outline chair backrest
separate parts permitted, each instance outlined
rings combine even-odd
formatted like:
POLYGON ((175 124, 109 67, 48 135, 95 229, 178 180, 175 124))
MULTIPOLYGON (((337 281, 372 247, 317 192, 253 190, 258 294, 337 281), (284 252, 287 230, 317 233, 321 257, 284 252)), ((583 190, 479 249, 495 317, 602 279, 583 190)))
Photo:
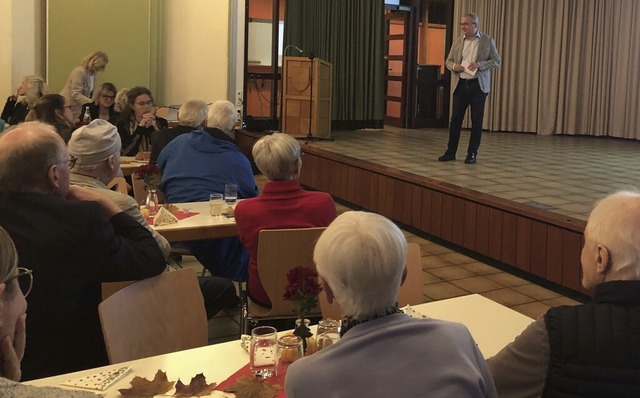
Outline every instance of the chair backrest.
POLYGON ((124 177, 114 177, 106 186, 110 189, 114 189, 114 186, 116 191, 121 193, 125 195, 128 195, 128 185, 124 177))
MULTIPOLYGON (((416 305, 424 302, 422 265, 420 247, 417 243, 408 243, 407 248, 407 275, 405 281, 399 289, 397 298, 399 306, 403 307, 407 305, 416 305)), ((319 301, 323 318, 342 319, 342 311, 338 303, 335 301, 329 305, 324 291, 319 294, 319 301)))
MULTIPOLYGON (((313 261, 313 251, 316 242, 320 235, 325 229, 324 227, 311 228, 263 230, 259 233, 257 257, 258 271, 262 284, 272 304, 269 316, 288 315, 295 315, 292 301, 284 300, 283 296, 287 284, 286 275, 289 270, 297 266, 305 266, 315 269, 315 265, 313 261)), ((321 312, 317 308, 315 312, 321 312)))
MULTIPOLYGON (((146 201, 147 193, 147 189, 144 180, 138 178, 137 172, 136 174, 135 172, 131 174, 132 185, 133 191, 133 195, 135 199, 138 204, 142 204, 146 201)), ((165 203, 166 199, 163 192, 156 188, 156 190, 158 197, 160 203, 165 203)), ((154 180, 156 187, 161 179, 161 175, 158 175, 154 180)))
POLYGON ((111 364, 207 345, 208 341, 208 326, 204 303, 195 272, 191 267, 170 272, 165 272, 157 276, 136 282, 114 293, 100 304, 98 308, 106 347, 111 364))

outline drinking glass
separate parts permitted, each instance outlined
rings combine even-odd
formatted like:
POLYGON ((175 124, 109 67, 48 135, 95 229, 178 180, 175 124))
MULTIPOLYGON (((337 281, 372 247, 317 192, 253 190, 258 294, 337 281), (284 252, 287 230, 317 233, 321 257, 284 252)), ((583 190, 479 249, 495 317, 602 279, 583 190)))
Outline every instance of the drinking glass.
POLYGON ((261 326, 253 329, 251 333, 251 340, 249 352, 250 356, 250 369, 253 376, 259 379, 265 379, 274 376, 276 372, 277 331, 274 327, 266 326, 261 326))
POLYGON ((327 318, 319 321, 317 329, 317 340, 318 350, 325 348, 335 343, 340 339, 340 322, 333 319, 327 318))
POLYGON ((224 197, 225 202, 229 205, 233 205, 236 203, 237 199, 237 192, 238 188, 236 184, 225 184, 224 197))
POLYGON ((211 193, 209 199, 209 211, 211 216, 221 216, 222 214, 223 204, 224 204, 223 195, 219 193, 211 193))
POLYGON ((286 374, 286 370, 290 364, 303 357, 303 342, 301 337, 294 335, 287 335, 279 338, 278 340, 276 366, 276 373, 278 376, 286 374))

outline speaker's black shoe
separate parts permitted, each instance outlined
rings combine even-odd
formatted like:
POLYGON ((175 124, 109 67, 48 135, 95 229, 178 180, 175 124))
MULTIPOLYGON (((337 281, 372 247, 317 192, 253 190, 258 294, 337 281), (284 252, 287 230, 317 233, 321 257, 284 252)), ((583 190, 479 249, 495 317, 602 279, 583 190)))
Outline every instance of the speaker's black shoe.
POLYGON ((466 164, 475 164, 476 162, 476 155, 472 153, 468 154, 464 162, 466 164))
POLYGON ((447 151, 443 155, 438 158, 438 161, 443 161, 441 162, 447 161, 451 161, 455 160, 455 155, 454 155, 447 151))

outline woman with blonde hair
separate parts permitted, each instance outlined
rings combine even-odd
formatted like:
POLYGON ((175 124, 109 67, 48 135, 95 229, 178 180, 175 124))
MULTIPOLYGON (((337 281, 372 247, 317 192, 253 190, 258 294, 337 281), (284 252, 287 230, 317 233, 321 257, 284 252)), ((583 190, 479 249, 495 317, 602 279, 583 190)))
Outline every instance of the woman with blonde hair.
POLYGON ((117 90, 114 84, 109 82, 106 82, 101 84, 99 88, 94 93, 92 98, 93 102, 82 105, 82 111, 80 117, 80 123, 85 124, 96 119, 101 119, 106 120, 115 125, 121 113, 115 110, 115 101, 117 90))
POLYGON ((9 96, 1 115, 0 119, 5 120, 8 124, 15 125, 24 121, 29 111, 40 97, 48 93, 48 87, 41 77, 33 75, 23 77, 21 86, 17 90, 16 95, 9 96))
POLYGON ((74 106, 73 110, 74 118, 77 119, 80 114, 82 105, 92 102, 91 96, 95 85, 95 78, 97 73, 105 70, 109 60, 107 54, 102 51, 97 51, 87 56, 82 60, 80 65, 73 69, 70 74, 64 87, 60 93, 74 106))

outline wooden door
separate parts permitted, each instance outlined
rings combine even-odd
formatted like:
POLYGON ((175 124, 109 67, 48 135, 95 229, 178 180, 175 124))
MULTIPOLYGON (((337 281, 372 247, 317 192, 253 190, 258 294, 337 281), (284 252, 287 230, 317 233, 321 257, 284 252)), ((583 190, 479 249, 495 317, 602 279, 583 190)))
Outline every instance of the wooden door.
POLYGON ((386 29, 385 34, 385 62, 386 66, 385 85, 385 115, 384 120, 385 124, 403 128, 406 128, 407 97, 406 93, 407 87, 407 78, 409 74, 409 66, 407 60, 409 52, 409 45, 408 24, 409 13, 405 11, 393 11, 387 10, 385 14, 386 29))

